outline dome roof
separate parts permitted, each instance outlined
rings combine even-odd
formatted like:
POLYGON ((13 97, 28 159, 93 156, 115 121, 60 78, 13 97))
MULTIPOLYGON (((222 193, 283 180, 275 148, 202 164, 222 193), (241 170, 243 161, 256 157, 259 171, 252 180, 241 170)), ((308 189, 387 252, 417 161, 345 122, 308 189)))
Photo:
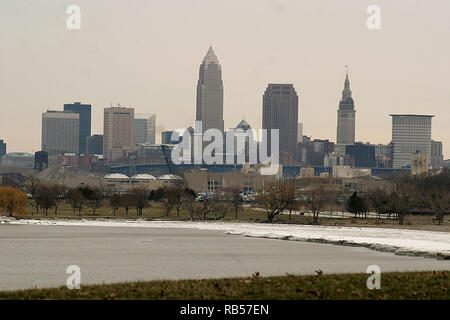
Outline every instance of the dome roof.
POLYGON ((156 179, 153 175, 147 174, 139 174, 135 175, 130 179, 135 180, 148 181, 152 180, 156 180, 156 179))
POLYGON ((20 158, 22 157, 31 158, 35 156, 29 153, 15 152, 10 152, 12 153, 8 153, 3 157, 10 158, 20 158))
POLYGON ((167 174, 163 175, 157 178, 160 180, 173 180, 182 179, 182 178, 176 175, 172 174, 167 174))
POLYGON ((105 179, 114 180, 121 180, 125 179, 127 180, 131 179, 127 176, 123 174, 119 173, 112 173, 104 176, 105 179))

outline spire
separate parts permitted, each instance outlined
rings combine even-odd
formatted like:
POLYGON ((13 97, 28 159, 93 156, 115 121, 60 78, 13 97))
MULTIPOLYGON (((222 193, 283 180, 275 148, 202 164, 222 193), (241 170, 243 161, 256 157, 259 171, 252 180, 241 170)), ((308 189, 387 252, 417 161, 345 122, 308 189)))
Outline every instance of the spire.
POLYGON ((345 100, 351 99, 352 95, 352 93, 350 87, 350 83, 348 75, 348 66, 344 66, 346 67, 346 77, 344 83, 344 89, 342 93, 342 101, 347 101, 345 100))
POLYGON ((206 55, 203 60, 203 63, 206 64, 214 63, 215 64, 219 64, 219 63, 218 59, 213 50, 212 46, 210 46, 208 51, 206 55))

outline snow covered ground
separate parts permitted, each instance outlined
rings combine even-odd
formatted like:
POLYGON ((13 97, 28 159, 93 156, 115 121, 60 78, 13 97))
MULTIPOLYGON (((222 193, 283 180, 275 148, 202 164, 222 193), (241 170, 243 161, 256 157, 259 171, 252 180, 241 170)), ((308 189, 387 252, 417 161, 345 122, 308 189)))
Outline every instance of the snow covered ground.
POLYGON ((219 230, 231 235, 240 235, 250 237, 268 238, 286 240, 317 242, 348 246, 360 246, 380 251, 392 252, 398 255, 421 256, 430 258, 450 260, 450 233, 429 231, 396 229, 371 228, 295 225, 252 223, 210 222, 153 221, 139 220, 113 220, 107 219, 89 220, 85 219, 81 220, 17 220, 0 216, 0 223, 69 226, 99 226, 122 227, 167 228, 185 228, 205 230, 219 230))

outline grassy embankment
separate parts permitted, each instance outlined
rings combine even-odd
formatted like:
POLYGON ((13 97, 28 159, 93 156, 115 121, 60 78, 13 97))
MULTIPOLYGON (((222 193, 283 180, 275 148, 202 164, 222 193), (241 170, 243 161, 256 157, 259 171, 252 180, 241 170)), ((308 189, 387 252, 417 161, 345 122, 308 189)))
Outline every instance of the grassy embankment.
POLYGON ((255 276, 247 278, 200 280, 158 281, 81 286, 81 290, 70 290, 64 287, 49 289, 33 289, 20 291, 0 292, 0 299, 156 299, 169 299, 173 300, 184 299, 190 300, 209 299, 239 299, 365 299, 450 299, 450 271, 444 272, 418 272, 396 273, 381 273, 381 289, 369 290, 365 284, 370 274, 346 274, 334 275, 300 276, 289 275, 278 277, 263 277, 255 276))
MULTIPOLYGON (((137 216, 135 209, 131 207, 126 217, 125 209, 121 208, 115 215, 110 207, 104 206, 98 209, 94 217, 90 208, 86 207, 82 210, 81 217, 68 205, 64 203, 59 206, 57 215, 54 214, 53 208, 49 210, 47 217, 41 209, 38 215, 35 213, 35 209, 28 204, 27 213, 20 218, 35 218, 40 219, 44 218, 91 219, 107 218, 120 219, 135 219, 137 218, 150 220, 155 219, 178 220, 190 220, 188 213, 182 209, 178 218, 174 208, 168 217, 165 217, 164 209, 161 203, 155 202, 151 202, 150 207, 144 208, 142 216, 137 216)), ((408 215, 405 219, 404 225, 400 226, 396 220, 370 218, 366 219, 360 218, 341 218, 341 213, 334 212, 332 217, 319 217, 320 225, 335 226, 370 227, 397 228, 437 231, 450 231, 450 223, 448 215, 441 226, 432 221, 432 216, 426 215, 408 215)), ((264 211, 249 207, 244 205, 238 213, 238 222, 262 222, 267 219, 264 211)), ((287 214, 281 214, 275 218, 274 223, 312 224, 312 217, 308 216, 292 215, 290 220, 287 214)), ((234 211, 230 211, 225 217, 225 221, 231 221, 236 222, 234 211)), ((208 216, 208 220, 220 219, 211 212, 208 216)), ((195 217, 196 221, 199 218, 195 217)))

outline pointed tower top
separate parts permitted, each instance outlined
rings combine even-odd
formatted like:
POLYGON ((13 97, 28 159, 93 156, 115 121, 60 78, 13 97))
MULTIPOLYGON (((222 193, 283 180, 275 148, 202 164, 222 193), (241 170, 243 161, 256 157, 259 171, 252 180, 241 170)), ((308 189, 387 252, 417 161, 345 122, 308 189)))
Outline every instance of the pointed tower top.
POLYGON ((219 64, 219 63, 218 59, 213 50, 212 46, 210 46, 208 51, 206 55, 203 60, 204 65, 205 64, 209 64, 212 63, 219 64))

